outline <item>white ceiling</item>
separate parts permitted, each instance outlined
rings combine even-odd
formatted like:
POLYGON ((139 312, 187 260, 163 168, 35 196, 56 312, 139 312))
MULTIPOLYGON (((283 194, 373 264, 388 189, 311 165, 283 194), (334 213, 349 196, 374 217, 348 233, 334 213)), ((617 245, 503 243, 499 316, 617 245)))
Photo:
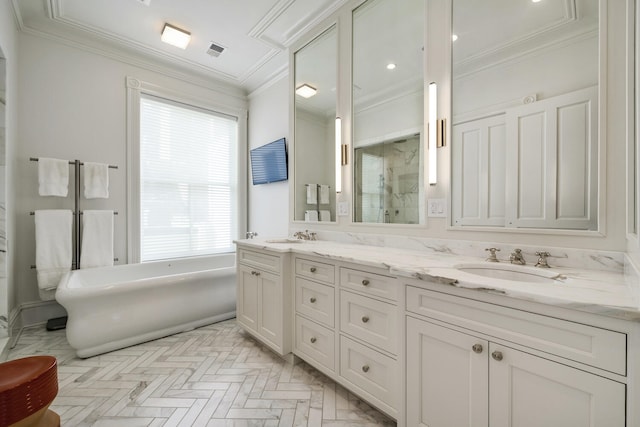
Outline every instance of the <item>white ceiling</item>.
POLYGON ((13 0, 21 30, 60 38, 103 50, 122 51, 138 61, 153 60, 196 73, 204 79, 222 80, 251 92, 264 83, 288 71, 288 47, 310 28, 340 7, 346 0, 13 0), (165 22, 191 32, 192 37, 189 46, 184 50, 160 42, 160 34, 165 22), (225 51, 217 58, 206 53, 211 42, 225 47, 225 51))

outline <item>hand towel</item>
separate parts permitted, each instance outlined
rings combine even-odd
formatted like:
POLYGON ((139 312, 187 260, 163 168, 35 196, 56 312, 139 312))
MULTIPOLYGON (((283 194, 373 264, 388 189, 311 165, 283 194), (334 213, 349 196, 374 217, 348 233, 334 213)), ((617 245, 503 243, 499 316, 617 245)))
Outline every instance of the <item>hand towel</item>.
POLYGON ((306 203, 309 204, 317 204, 317 184, 313 184, 309 183, 311 184, 306 184, 306 203))
POLYGON ((320 210, 319 215, 320 213, 319 220, 322 221, 331 221, 331 215, 329 210, 320 210))
POLYGON ((329 204, 330 200, 329 185, 323 184, 321 185, 320 186, 320 192, 319 199, 320 199, 319 203, 322 204, 329 204))
POLYGON ((68 193, 69 169, 69 162, 66 160, 47 158, 38 158, 38 165, 39 196, 53 196, 66 197, 68 193))
POLYGON ((114 212, 110 210, 85 210, 82 215, 83 219, 82 241, 80 261, 80 269, 107 266, 112 266, 114 257, 113 246, 113 220, 114 212))
POLYGON ((55 290, 64 274, 72 269, 72 212, 68 210, 37 210, 35 214, 36 260, 36 267, 38 286, 41 291, 48 291, 55 290))
POLYGON ((318 211, 312 210, 309 210, 305 211, 305 221, 308 222, 317 222, 318 220, 318 211))
POLYGON ((109 198, 109 179, 108 166, 107 164, 88 162, 84 162, 84 196, 86 199, 99 198, 109 198))

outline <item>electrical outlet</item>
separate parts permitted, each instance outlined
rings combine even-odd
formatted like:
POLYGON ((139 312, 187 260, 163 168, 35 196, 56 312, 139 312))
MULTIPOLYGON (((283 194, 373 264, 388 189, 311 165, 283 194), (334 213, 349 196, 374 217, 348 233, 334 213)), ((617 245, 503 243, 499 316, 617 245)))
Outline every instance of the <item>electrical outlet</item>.
POLYGON ((428 217, 447 217, 446 203, 446 199, 428 199, 427 202, 428 217))
POLYGON ((349 214, 349 203, 345 201, 341 202, 338 202, 338 216, 348 216, 349 214))

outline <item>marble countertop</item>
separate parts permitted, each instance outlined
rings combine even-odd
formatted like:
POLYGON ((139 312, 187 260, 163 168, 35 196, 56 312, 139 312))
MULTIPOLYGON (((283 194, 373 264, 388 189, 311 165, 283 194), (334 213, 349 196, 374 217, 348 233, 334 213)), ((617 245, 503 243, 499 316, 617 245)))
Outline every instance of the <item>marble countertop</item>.
POLYGON ((567 267, 537 268, 532 265, 518 266, 507 262, 493 263, 486 262, 483 258, 432 252, 326 241, 295 241, 291 239, 248 239, 236 241, 239 244, 279 252, 309 255, 385 269, 392 275, 439 283, 445 286, 451 286, 507 296, 523 300, 564 307, 602 315, 640 322, 640 282, 637 276, 619 272, 567 267), (471 267, 480 274, 493 274, 487 269, 512 270, 523 274, 526 281, 484 276, 461 270, 461 267, 471 267))

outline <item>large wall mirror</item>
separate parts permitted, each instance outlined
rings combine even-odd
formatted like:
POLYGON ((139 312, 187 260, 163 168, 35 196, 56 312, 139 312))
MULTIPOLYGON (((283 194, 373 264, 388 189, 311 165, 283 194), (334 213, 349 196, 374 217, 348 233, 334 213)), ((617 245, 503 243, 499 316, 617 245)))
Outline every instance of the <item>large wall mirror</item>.
POLYGON ((452 129, 452 194, 452 226, 462 226, 546 229, 598 230, 598 221, 599 67, 599 0, 487 1, 453 0, 452 129))
POLYGON ((423 222, 424 203, 423 166, 424 149, 423 138, 424 109, 423 86, 424 0, 368 0, 353 11, 353 134, 354 222, 410 224, 418 224, 423 222))
POLYGON ((295 137, 294 221, 320 222, 336 221, 335 181, 335 127, 337 96, 337 29, 334 25, 302 48, 294 53, 295 97, 294 105, 295 109, 294 127, 295 137))
POLYGON ((0 354, 3 348, 2 342, 8 337, 8 296, 7 267, 6 262, 7 258, 6 223, 6 206, 5 183, 6 154, 6 62, 2 50, 0 48, 0 354))

